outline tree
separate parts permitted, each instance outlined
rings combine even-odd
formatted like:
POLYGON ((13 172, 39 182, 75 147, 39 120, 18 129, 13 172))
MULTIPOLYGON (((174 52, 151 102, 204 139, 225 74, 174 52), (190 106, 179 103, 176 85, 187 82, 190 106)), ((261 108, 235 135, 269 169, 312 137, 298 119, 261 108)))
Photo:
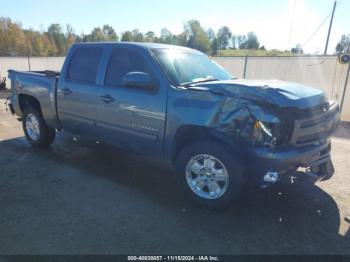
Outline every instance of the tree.
POLYGON ((246 36, 244 35, 238 35, 237 38, 237 42, 238 48, 242 49, 243 45, 243 44, 246 40, 246 36))
POLYGON ((55 45, 57 49, 57 52, 54 54, 57 55, 65 55, 67 50, 66 40, 64 35, 60 24, 51 24, 48 28, 47 33, 49 38, 55 45))
POLYGON ((144 40, 147 42, 157 42, 157 39, 155 33, 152 31, 148 31, 145 35, 144 40))
POLYGON ((257 35, 253 32, 249 32, 247 35, 247 49, 258 49, 260 45, 260 43, 259 43, 257 35))
POLYGON ((174 44, 181 46, 187 46, 188 32, 185 31, 180 34, 175 36, 174 35, 175 42, 174 40, 174 44))
POLYGON ((174 42, 174 36, 171 31, 170 32, 167 28, 163 28, 162 30, 161 28, 160 36, 160 40, 159 38, 160 43, 169 44, 173 44, 174 42))
POLYGON ((48 56, 53 56, 57 55, 57 48, 54 42, 49 38, 48 33, 44 33, 43 38, 44 45, 46 48, 46 52, 48 56))
POLYGON ((121 41, 126 42, 132 42, 133 40, 133 36, 131 32, 130 31, 126 31, 122 34, 121 41))
POLYGON ((47 45, 46 42, 48 42, 48 39, 46 35, 43 35, 37 32, 35 32, 35 36, 33 40, 32 41, 33 52, 32 56, 48 56, 50 52, 49 53, 50 44, 47 45))
POLYGON ((184 24, 184 29, 186 33, 187 37, 187 45, 188 47, 196 49, 205 53, 207 53, 210 49, 210 43, 207 35, 204 30, 201 26, 199 21, 195 20, 191 20, 184 24))
POLYGON ((134 29, 131 33, 132 34, 132 38, 134 42, 144 42, 144 37, 143 33, 141 33, 138 29, 134 29))
POLYGON ((215 31, 211 28, 210 28, 206 30, 206 34, 210 43, 211 43, 216 39, 216 35, 215 31))
POLYGON ((108 25, 104 25, 102 28, 98 27, 94 28, 90 34, 83 37, 83 41, 86 42, 97 42, 110 41, 115 42, 113 41, 118 41, 118 36, 113 28, 114 27, 112 27, 108 25))
POLYGON ((89 35, 85 36, 84 41, 87 42, 100 42, 105 41, 105 39, 103 31, 100 27, 95 27, 89 35))
POLYGON ((26 42, 25 35, 19 24, 12 22, 10 18, 5 18, 1 17, 0 20, 0 56, 26 56, 28 49, 26 46, 26 42))
POLYGON ((232 35, 231 40, 232 44, 232 48, 235 49, 236 49, 237 40, 237 36, 236 35, 232 35))
POLYGON ((239 39, 239 48, 242 49, 258 49, 260 45, 258 38, 254 32, 250 32, 245 36, 240 36, 239 39))
POLYGON ((217 55, 218 47, 216 35, 215 31, 211 28, 210 28, 206 30, 206 34, 208 38, 210 45, 211 54, 213 55, 217 55))
POLYGON ((66 27, 66 35, 65 33, 66 43, 67 49, 76 42, 77 42, 77 36, 76 36, 73 28, 69 23, 66 27))
POLYGON ((114 42, 119 40, 117 39, 119 39, 117 34, 113 28, 113 27, 107 24, 105 25, 104 25, 102 29, 105 41, 110 41, 114 42))
POLYGON ((231 31, 227 26, 224 26, 220 28, 217 34, 218 44, 218 48, 221 49, 227 49, 229 45, 229 42, 232 36, 232 32, 231 31))
POLYGON ((41 35, 37 32, 34 31, 30 29, 24 31, 26 41, 26 55, 31 56, 44 56, 48 54, 46 51, 45 46, 42 35, 41 35))
POLYGON ((216 37, 211 44, 211 54, 213 55, 217 55, 218 53, 218 40, 216 37))
POLYGON ((350 34, 348 35, 342 35, 341 38, 336 47, 336 53, 338 54, 345 53, 349 53, 350 51, 350 34))
MULTIPOLYGON (((0 56, 62 56, 66 55, 68 48, 75 43, 82 42, 119 41, 119 37, 113 27, 107 24, 100 27, 95 27, 88 35, 80 34, 76 34, 72 26, 68 24, 63 30, 61 24, 51 24, 46 30, 43 28, 38 31, 30 29, 22 29, 20 24, 12 22, 10 18, 0 17, 0 56)), ((137 29, 123 32, 120 38, 121 41, 150 42, 155 42, 185 46, 199 50, 206 53, 217 55, 219 49, 235 48, 238 47, 242 49, 258 49, 260 45, 257 36, 252 32, 245 35, 236 36, 231 33, 230 29, 226 26, 221 27, 217 33, 209 27, 206 31, 197 20, 190 20, 184 23, 184 29, 182 33, 175 35, 166 28, 161 29, 159 37, 152 31, 148 31, 145 35, 137 29)), ((350 36, 343 35, 337 46, 337 52, 349 52, 350 36)), ((297 52, 297 48, 292 50, 297 52)))
MULTIPOLYGON (((34 47, 35 33, 34 34, 33 30, 29 29, 30 30, 23 30, 24 36, 25 34, 24 40, 25 38, 25 52, 27 56, 33 56, 34 51, 34 47)), ((37 54, 34 55, 38 56, 37 54)))

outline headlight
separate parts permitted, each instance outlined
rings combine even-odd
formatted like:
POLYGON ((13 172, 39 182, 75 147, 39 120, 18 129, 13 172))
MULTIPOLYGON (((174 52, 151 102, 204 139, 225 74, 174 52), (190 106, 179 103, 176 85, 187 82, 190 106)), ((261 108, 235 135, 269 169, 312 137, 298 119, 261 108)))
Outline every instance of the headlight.
POLYGON ((269 129, 263 122, 259 121, 257 121, 256 124, 256 129, 262 129, 265 133, 267 135, 270 137, 273 137, 272 132, 273 131, 269 129))
POLYGON ((270 147, 273 148, 276 146, 278 135, 278 130, 277 126, 273 127, 272 124, 264 123, 261 121, 256 121, 254 125, 253 138, 253 143, 256 145, 265 145, 270 147))

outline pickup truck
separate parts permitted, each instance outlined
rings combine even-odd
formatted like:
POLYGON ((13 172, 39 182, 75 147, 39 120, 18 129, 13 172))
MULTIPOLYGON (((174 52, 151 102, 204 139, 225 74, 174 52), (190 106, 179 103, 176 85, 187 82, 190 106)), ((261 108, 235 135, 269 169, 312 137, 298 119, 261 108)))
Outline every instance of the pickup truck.
POLYGON ((148 155, 173 167, 181 184, 192 199, 209 207, 218 208, 226 206, 238 199, 247 183, 267 187, 280 181, 292 173, 301 173, 315 181, 330 179, 334 172, 330 154, 331 148, 330 137, 340 123, 340 115, 338 103, 328 100, 324 92, 314 88, 288 82, 236 79, 201 52, 183 47, 150 43, 82 43, 73 45, 70 49, 61 72, 44 71, 28 72, 8 71, 11 82, 10 110, 22 121, 25 136, 31 145, 38 148, 48 147, 54 140, 56 132, 65 130, 90 139, 95 139, 135 153, 148 155))

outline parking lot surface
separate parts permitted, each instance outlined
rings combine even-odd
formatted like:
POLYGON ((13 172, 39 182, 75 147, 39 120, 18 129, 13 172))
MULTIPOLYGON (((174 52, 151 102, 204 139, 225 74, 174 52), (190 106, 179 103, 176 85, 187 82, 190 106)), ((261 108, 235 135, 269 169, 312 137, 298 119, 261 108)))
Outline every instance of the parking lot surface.
POLYGON ((332 180, 312 185, 297 180, 292 183, 277 190, 270 190, 246 195, 239 204, 222 211, 210 211, 189 202, 175 181, 174 174, 162 167, 139 156, 131 155, 101 144, 92 144, 74 140, 70 134, 60 134, 49 150, 41 151, 31 148, 24 139, 21 124, 5 110, 4 101, 5 93, 0 94, 0 254, 267 254, 350 254, 350 124, 342 124, 333 140, 333 157, 336 173, 332 180))

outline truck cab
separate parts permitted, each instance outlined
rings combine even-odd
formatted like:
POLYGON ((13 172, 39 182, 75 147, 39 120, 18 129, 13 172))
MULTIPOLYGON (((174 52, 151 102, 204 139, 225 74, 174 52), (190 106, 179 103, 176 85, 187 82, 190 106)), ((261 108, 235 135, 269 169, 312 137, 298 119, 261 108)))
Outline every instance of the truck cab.
POLYGON ((68 63, 64 64, 57 88, 57 105, 58 117, 64 129, 83 135, 94 136, 98 139, 131 151, 162 155, 166 115, 167 89, 167 81, 152 56, 137 46, 129 45, 111 45, 89 44, 87 45, 77 45, 72 48, 67 58, 68 63), (124 78, 127 74, 134 72, 130 80, 124 78), (140 83, 133 82, 135 76, 140 83))

